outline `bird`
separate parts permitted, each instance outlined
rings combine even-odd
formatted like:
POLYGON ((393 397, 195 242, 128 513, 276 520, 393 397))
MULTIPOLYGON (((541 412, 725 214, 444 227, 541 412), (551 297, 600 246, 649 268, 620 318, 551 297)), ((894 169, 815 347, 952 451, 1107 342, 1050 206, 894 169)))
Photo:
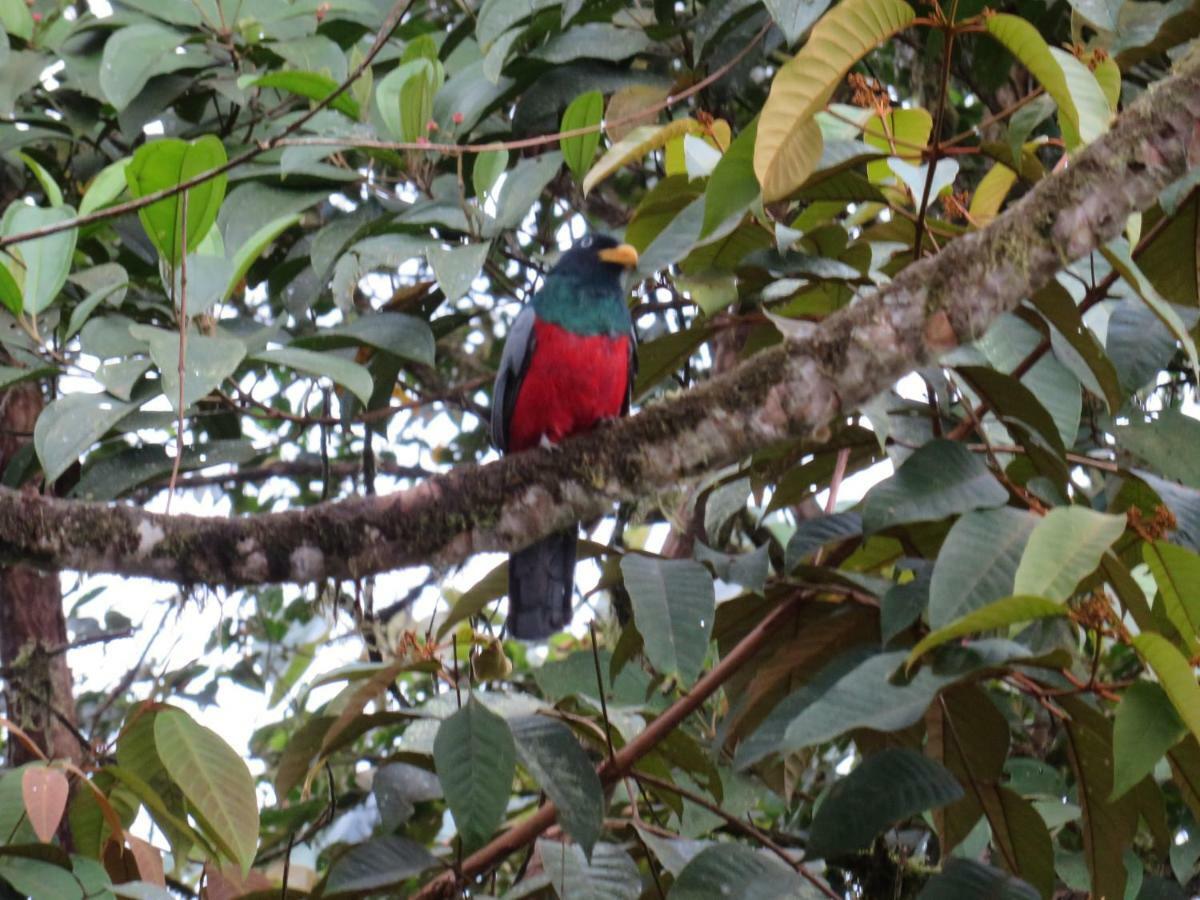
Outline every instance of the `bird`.
MULTIPOLYGON (((638 266, 638 250, 605 234, 584 235, 558 259, 541 286, 514 320, 504 346, 494 386, 490 426, 492 442, 501 452, 510 453, 556 444, 573 435, 589 431, 602 421, 628 414, 637 367, 636 337, 623 286, 623 273, 638 266)), ((566 627, 571 618, 576 552, 577 526, 570 527, 509 555, 507 633, 518 640, 543 640, 566 627)))

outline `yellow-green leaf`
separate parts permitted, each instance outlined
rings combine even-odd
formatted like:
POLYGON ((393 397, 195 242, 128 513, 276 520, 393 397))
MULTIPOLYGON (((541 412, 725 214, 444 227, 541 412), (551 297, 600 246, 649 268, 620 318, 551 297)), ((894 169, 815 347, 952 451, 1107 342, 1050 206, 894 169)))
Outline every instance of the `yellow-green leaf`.
POLYGON ((180 709, 163 709, 156 714, 154 725, 155 745, 164 766, 173 780, 180 788, 207 831, 219 838, 233 850, 235 862, 246 872, 253 861, 257 847, 259 824, 259 815, 253 778, 241 757, 218 734, 196 722, 180 709))
POLYGON ((1164 609, 1168 618, 1183 639, 1191 655, 1200 651, 1200 556, 1182 547, 1163 541, 1157 541, 1143 545, 1143 557, 1153 576, 1163 600, 1164 609))
POLYGON ((979 182, 970 203, 969 214, 975 224, 982 227, 994 219, 1016 180, 1017 176, 1016 172, 1002 163, 996 163, 979 182))
POLYGON ((1134 647, 1154 672, 1182 720, 1193 736, 1200 740, 1200 690, 1193 667, 1169 641, 1160 635, 1150 632, 1143 632, 1133 638, 1134 647))
MULTIPOLYGON (((922 162, 921 153, 913 147, 923 147, 928 143, 933 124, 931 115, 921 107, 894 109, 885 120, 877 115, 871 117, 864 128, 864 141, 869 145, 917 165, 922 162)), ((886 159, 873 160, 867 164, 868 179, 874 184, 890 184, 897 180, 886 159)))
POLYGON ((826 103, 849 69, 877 44, 909 25, 915 17, 913 9, 901 0, 847 0, 835 7, 814 26, 809 39, 797 55, 780 69, 775 78, 761 115, 755 151, 755 171, 767 202, 785 197, 802 185, 812 171, 820 157, 821 138, 812 118, 826 103))
POLYGON ((623 166, 640 160, 647 154, 666 145, 673 138, 686 134, 699 134, 703 132, 702 126, 693 118, 681 118, 661 126, 653 125, 641 126, 632 130, 621 140, 612 146, 591 169, 583 179, 583 189, 585 194, 623 166))
POLYGON ((1022 63, 1055 101, 1060 110, 1060 124, 1068 150, 1089 142, 1107 129, 1111 109, 1095 77, 1088 68, 1071 54, 1050 47, 1031 23, 1015 15, 997 14, 987 18, 987 30, 1022 63))
POLYGON ((1062 604, 1042 597, 1029 595, 1017 595, 995 601, 968 614, 955 622, 929 634, 914 647, 907 658, 906 665, 910 666, 928 651, 959 637, 974 633, 1002 628, 1020 622, 1065 615, 1068 609, 1062 604))
POLYGON ((583 177, 592 161, 599 144, 600 136, 598 127, 603 115, 604 105, 603 95, 598 91, 592 91, 580 95, 573 100, 563 114, 560 131, 566 132, 585 127, 597 126, 594 131, 561 139, 560 144, 565 161, 577 179, 583 177))
MULTIPOLYGON (((195 250, 214 223, 225 193, 227 177, 223 173, 190 188, 187 194, 186 248, 180 248, 184 240, 183 206, 182 193, 176 193, 139 210, 138 214, 147 234, 167 264, 174 267, 185 253, 195 250)), ((147 143, 137 150, 124 172, 131 193, 136 199, 181 184, 204 172, 223 166, 227 160, 225 148, 216 136, 206 135, 192 142, 171 138, 164 138, 147 143)))

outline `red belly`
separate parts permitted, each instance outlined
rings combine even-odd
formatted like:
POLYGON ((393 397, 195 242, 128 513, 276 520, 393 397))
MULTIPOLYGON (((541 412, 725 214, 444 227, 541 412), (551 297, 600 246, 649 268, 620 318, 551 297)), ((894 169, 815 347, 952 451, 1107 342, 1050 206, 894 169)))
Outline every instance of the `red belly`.
POLYGON ((554 444, 570 435, 589 430, 600 420, 620 416, 628 390, 629 336, 611 337, 603 335, 579 336, 553 324, 538 320, 535 324, 535 350, 518 394, 509 426, 509 450, 519 451, 538 445, 544 437, 554 444))

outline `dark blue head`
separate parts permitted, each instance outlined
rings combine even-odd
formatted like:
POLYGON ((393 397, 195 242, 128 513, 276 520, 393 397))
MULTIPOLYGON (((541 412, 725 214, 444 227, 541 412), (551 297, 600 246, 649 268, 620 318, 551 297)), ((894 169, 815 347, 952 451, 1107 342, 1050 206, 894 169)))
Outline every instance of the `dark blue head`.
POLYGON ((636 266, 638 261, 636 249, 605 235, 589 235, 581 239, 560 257, 532 301, 539 318, 559 325, 575 333, 584 335, 603 334, 617 335, 628 334, 631 326, 625 291, 621 283, 622 271, 636 266))
POLYGON ((565 252, 551 271, 550 275, 564 275, 598 284, 608 282, 619 284, 623 270, 635 268, 639 259, 636 249, 628 244, 621 244, 609 235, 597 234, 584 236, 565 252))

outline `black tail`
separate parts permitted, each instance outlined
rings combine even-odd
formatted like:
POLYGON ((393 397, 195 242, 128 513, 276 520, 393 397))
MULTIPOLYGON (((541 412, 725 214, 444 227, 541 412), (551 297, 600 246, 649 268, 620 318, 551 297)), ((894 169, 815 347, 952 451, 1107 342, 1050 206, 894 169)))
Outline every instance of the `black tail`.
POLYGON ((525 640, 540 640, 562 630, 571 620, 577 532, 575 527, 551 535, 511 556, 509 562, 509 608, 507 626, 510 636, 525 640))

